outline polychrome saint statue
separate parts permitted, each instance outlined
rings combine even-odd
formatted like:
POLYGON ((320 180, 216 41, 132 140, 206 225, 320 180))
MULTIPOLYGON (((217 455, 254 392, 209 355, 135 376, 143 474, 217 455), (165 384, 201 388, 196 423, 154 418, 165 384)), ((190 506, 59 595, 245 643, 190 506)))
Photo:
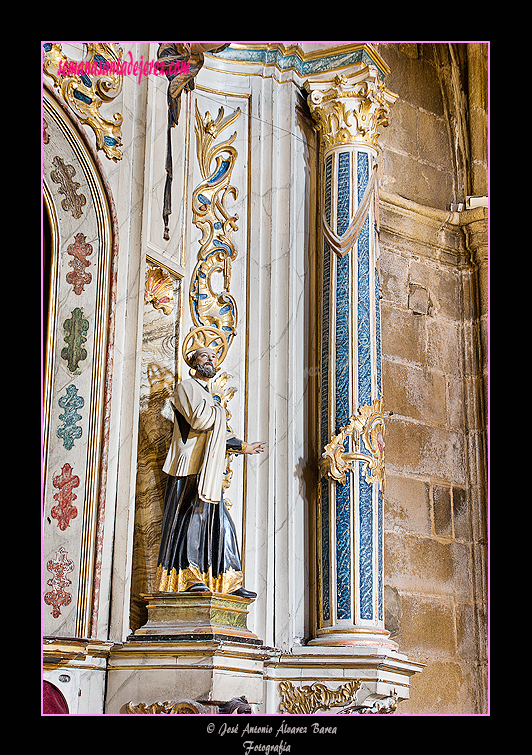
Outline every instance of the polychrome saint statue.
POLYGON ((183 355, 190 368, 191 377, 178 383, 171 399, 174 412, 174 426, 172 439, 163 470, 168 475, 166 488, 155 592, 217 592, 255 599, 256 593, 244 589, 241 557, 234 523, 223 498, 223 480, 226 452, 245 454, 257 454, 264 450, 263 443, 248 443, 235 437, 227 428, 225 408, 211 394, 211 381, 227 352, 227 341, 222 331, 215 328, 197 328, 187 335, 183 344, 183 355))

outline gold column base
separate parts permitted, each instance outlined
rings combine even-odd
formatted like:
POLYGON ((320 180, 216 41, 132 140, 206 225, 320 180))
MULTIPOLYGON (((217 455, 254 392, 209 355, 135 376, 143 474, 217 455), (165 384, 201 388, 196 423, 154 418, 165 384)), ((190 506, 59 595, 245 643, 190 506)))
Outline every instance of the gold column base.
POLYGON ((155 639, 162 640, 191 639, 227 639, 250 642, 254 644, 262 644, 261 640, 247 628, 248 608, 254 599, 213 592, 192 593, 188 592, 166 593, 141 594, 147 605, 148 619, 146 624, 135 631, 129 640, 155 639))

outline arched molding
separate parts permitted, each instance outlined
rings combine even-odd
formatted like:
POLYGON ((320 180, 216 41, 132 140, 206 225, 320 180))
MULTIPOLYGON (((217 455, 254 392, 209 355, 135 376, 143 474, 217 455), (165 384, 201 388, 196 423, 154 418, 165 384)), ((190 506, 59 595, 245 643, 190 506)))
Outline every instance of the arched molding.
POLYGON ((117 245, 117 235, 113 200, 98 159, 88 139, 53 92, 45 85, 43 89, 43 143, 42 147, 43 223, 49 225, 49 275, 42 288, 49 291, 49 313, 43 317, 46 362, 43 368, 43 473, 44 631, 46 635, 91 637, 95 629, 98 610, 105 501, 113 338, 117 245), (66 464, 79 481, 69 500, 70 517, 62 516, 61 478, 66 464), (62 568, 59 562, 74 564, 64 582, 57 578, 62 568), (66 553, 58 562, 58 552, 66 553))

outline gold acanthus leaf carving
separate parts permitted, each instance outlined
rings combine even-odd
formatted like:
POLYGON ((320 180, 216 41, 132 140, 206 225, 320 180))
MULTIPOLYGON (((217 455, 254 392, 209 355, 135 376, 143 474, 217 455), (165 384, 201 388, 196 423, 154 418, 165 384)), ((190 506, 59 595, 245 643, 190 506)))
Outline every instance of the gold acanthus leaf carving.
POLYGON ((377 69, 371 66, 365 67, 349 76, 338 75, 331 81, 306 81, 304 87, 309 93, 308 101, 310 110, 321 133, 324 146, 328 148, 336 144, 359 143, 377 148, 378 134, 377 127, 389 125, 390 109, 398 96, 387 90, 380 80, 377 69))
POLYGON ((369 485, 377 481, 380 490, 384 493, 385 485, 385 460, 384 455, 385 439, 385 425, 382 407, 382 399, 376 399, 372 404, 361 407, 358 412, 350 417, 347 424, 337 433, 325 447, 320 462, 320 473, 338 483, 344 485, 346 481, 346 475, 348 471, 353 471, 355 462, 362 462, 362 472, 369 485), (353 450, 348 453, 345 449, 345 440, 352 437, 353 450))
POLYGON ((135 705, 131 700, 125 706, 125 714, 165 714, 169 715, 182 714, 186 715, 195 714, 206 714, 218 712, 218 708, 212 705, 207 706, 192 700, 184 700, 180 701, 160 701, 149 704, 141 702, 135 705))
POLYGON ((356 694, 361 684, 361 680, 355 680, 342 685, 336 689, 330 689, 326 685, 317 682, 310 685, 296 687, 289 681, 280 682, 279 689, 281 698, 278 712, 290 714, 314 714, 321 710, 327 710, 334 707, 341 707, 354 702, 356 694))

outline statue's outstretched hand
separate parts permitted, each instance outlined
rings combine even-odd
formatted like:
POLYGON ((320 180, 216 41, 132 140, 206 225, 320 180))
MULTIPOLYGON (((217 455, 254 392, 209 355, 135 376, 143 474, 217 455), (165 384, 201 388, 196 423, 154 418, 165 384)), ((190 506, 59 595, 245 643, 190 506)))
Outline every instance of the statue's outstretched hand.
POLYGON ((261 453, 265 450, 264 448, 265 442, 257 442, 253 443, 248 443, 245 449, 244 454, 252 454, 261 453))

